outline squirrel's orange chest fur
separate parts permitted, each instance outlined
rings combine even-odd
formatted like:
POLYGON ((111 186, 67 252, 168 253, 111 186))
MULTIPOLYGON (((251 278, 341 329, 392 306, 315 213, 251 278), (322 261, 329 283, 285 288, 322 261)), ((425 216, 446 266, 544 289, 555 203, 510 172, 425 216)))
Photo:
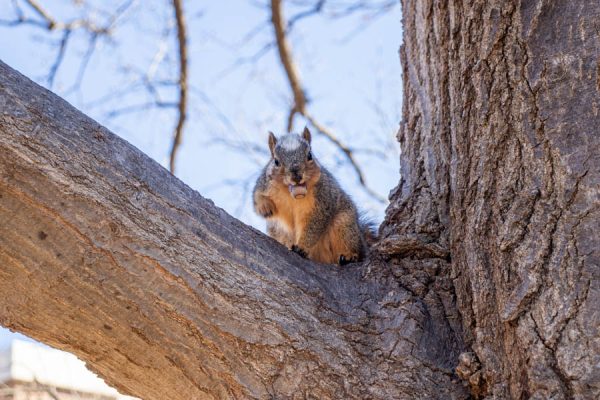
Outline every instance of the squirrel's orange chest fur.
POLYGON ((276 211, 272 218, 277 220, 290 234, 294 239, 295 243, 299 241, 302 234, 303 233, 313 211, 315 204, 315 198, 311 187, 308 191, 306 197, 299 199, 293 198, 287 187, 282 184, 277 184, 272 186, 269 192, 269 197, 275 205, 276 211))

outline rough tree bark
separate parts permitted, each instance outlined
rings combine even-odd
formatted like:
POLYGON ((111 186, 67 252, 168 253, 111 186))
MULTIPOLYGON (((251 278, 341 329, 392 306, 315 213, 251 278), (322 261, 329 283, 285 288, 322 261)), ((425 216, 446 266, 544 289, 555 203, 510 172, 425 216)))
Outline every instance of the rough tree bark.
POLYGON ((382 237, 368 262, 345 269, 320 266, 301 259, 211 204, 142 154, 47 91, 0 63, 0 274, 0 324, 75 353, 120 390, 148 399, 254 398, 461 399, 470 396, 465 384, 452 373, 462 352, 459 372, 476 398, 600 398, 599 271, 599 136, 600 49, 599 2, 591 0, 575 2, 404 1, 404 44, 401 53, 404 76, 404 118, 400 131, 402 180, 391 196, 391 203, 380 231, 382 237))
MULTIPOLYGON (((438 245, 450 251, 453 280, 466 343, 476 354, 464 359, 475 364, 461 366, 461 376, 471 379, 474 394, 491 398, 535 399, 600 398, 600 190, 600 4, 597 0, 565 1, 428 1, 404 0, 403 9, 405 43, 401 51, 404 81, 404 117, 399 136, 403 153, 401 162, 403 181, 393 195, 383 231, 386 236, 402 235, 438 245)), ((400 261, 413 275, 422 269, 405 259, 400 261)))

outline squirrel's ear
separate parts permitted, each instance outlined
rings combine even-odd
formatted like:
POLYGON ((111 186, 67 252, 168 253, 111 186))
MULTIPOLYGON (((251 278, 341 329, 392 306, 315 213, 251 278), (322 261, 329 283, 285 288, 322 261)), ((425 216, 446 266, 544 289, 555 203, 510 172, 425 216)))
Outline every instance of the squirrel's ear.
POLYGON ((311 134, 308 128, 308 127, 305 126, 304 130, 302 134, 302 136, 310 145, 311 141, 311 134))
POLYGON ((275 145, 276 147, 277 140, 276 136, 270 131, 269 132, 269 137, 268 142, 270 151, 273 157, 275 154, 275 145))

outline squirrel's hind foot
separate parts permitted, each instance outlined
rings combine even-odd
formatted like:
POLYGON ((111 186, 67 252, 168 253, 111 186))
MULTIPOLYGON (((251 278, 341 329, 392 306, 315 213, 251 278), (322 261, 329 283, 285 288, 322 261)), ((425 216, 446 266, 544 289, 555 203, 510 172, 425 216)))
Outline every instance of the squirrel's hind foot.
POLYGON ((296 245, 293 245, 291 248, 291 250, 299 255, 304 258, 308 258, 308 254, 302 249, 296 245))
POLYGON ((343 255, 340 255, 339 260, 338 262, 340 266, 343 266, 351 263, 355 263, 358 262, 358 256, 355 255, 349 258, 345 258, 347 257, 343 255))

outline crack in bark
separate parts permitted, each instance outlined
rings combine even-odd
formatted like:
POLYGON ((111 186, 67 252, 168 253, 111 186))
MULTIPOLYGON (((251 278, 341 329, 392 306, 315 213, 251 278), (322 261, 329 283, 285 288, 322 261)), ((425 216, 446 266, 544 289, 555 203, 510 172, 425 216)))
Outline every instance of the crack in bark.
POLYGON ((546 350, 547 354, 551 359, 549 365, 555 375, 559 380, 563 389, 566 393, 566 398, 570 399, 574 398, 574 391, 570 380, 559 367, 558 362, 555 351, 552 347, 548 345, 540 333, 538 325, 536 320, 530 314, 529 316, 533 322, 534 330, 535 334, 546 350))

